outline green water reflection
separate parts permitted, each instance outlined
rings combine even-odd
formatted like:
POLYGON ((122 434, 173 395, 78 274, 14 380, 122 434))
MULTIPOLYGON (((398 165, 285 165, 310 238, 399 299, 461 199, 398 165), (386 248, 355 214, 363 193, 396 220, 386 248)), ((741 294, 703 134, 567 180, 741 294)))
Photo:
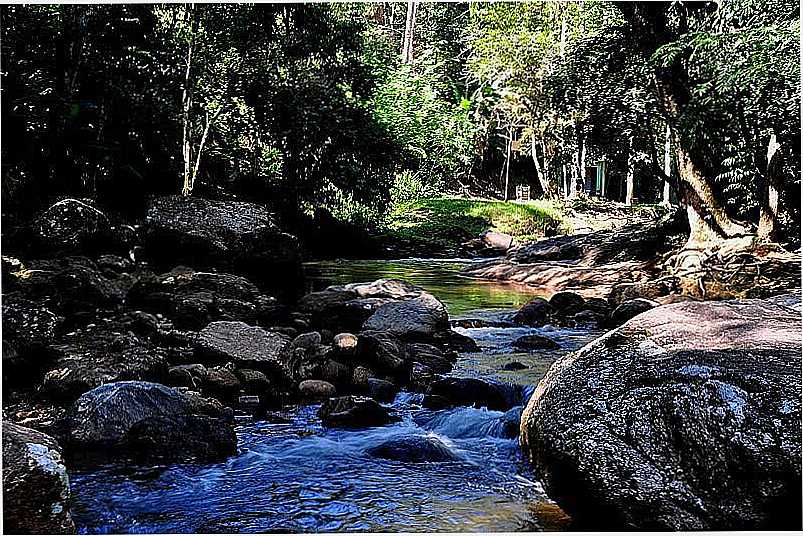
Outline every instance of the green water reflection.
POLYGON ((516 309, 538 294, 536 290, 519 285, 505 284, 476 280, 460 276, 458 271, 472 261, 404 259, 400 260, 357 260, 305 262, 305 269, 308 291, 321 290, 329 285, 371 281, 381 278, 398 278, 422 287, 443 301, 447 306, 452 317, 461 317, 474 310, 516 309))

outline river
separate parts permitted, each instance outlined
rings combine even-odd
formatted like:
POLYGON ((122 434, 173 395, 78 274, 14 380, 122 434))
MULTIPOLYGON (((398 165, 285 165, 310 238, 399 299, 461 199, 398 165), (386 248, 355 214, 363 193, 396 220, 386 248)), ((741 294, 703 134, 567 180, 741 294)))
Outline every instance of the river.
MULTIPOLYGON (((548 500, 540 483, 521 457, 517 440, 501 437, 503 413, 466 407, 435 411, 420 407, 421 395, 402 391, 390 406, 403 420, 395 425, 354 431, 322 428, 315 405, 289 408, 284 419, 268 422, 242 417, 237 426, 239 453, 222 463, 155 466, 110 465, 88 471, 74 471, 70 473, 73 496, 73 517, 81 533, 294 532, 373 531, 532 531, 561 528, 564 520, 548 500), (389 438, 404 434, 435 435, 457 455, 457 461, 430 463, 407 463, 373 458, 364 451, 389 438)), ((309 263, 305 266, 310 291, 332 284, 372 280, 382 277, 401 278, 425 288, 445 302, 452 318, 480 318, 501 323, 536 293, 521 287, 471 280, 458 275, 466 260, 410 260, 388 261, 339 261, 309 263)), ((556 357, 581 346, 599 334, 583 329, 505 327, 456 329, 475 339, 483 351, 461 355, 452 375, 478 377, 527 386, 527 395, 556 357), (561 350, 519 354, 511 346, 516 337, 533 333, 545 335, 561 343, 561 350), (529 368, 509 372, 502 367, 515 360, 529 368)))

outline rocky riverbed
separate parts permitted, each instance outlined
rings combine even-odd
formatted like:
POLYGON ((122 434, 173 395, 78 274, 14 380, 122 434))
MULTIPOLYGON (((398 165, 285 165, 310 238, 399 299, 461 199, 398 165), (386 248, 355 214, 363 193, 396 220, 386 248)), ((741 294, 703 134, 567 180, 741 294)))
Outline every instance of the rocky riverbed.
POLYGON ((140 227, 125 227, 82 200, 62 200, 18 232, 3 256, 3 439, 6 530, 24 532, 133 532, 389 530, 532 530, 568 527, 570 513, 577 527, 592 527, 603 510, 612 528, 729 528, 792 527, 800 502, 800 400, 800 325, 799 296, 742 302, 701 303, 647 283, 616 284, 604 298, 545 288, 541 297, 526 287, 472 282, 456 274, 466 264, 405 261, 378 268, 369 264, 308 266, 310 287, 304 288, 297 240, 278 229, 265 209, 247 203, 170 197, 154 199, 140 227))

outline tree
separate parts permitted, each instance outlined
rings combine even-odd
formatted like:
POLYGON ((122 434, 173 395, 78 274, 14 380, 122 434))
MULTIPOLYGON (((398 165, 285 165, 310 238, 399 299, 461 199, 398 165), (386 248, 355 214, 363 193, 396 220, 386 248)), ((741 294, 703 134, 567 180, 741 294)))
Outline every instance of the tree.
POLYGON ((407 5, 407 14, 402 47, 402 54, 403 62, 408 64, 413 62, 413 46, 415 34, 416 14, 419 2, 414 0, 408 0, 407 5))
MULTIPOLYGON (((630 24, 637 45, 646 58, 652 58, 654 78, 665 116, 669 122, 678 162, 680 198, 687 209, 690 225, 689 248, 699 247, 729 238, 751 235, 754 231, 749 223, 736 221, 729 213, 723 198, 723 188, 716 180, 716 168, 726 161, 719 149, 727 148, 728 144, 701 145, 703 140, 707 142, 712 131, 725 133, 735 157, 727 157, 733 163, 744 157, 757 162, 755 158, 739 149, 740 145, 754 137, 745 121, 744 110, 756 106, 752 101, 767 87, 783 87, 787 84, 779 75, 785 76, 789 71, 783 64, 795 63, 776 59, 779 69, 772 75, 766 71, 772 55, 771 50, 783 49, 789 36, 788 30, 799 26, 799 22, 792 21, 791 27, 782 19, 791 13, 788 9, 775 10, 775 15, 780 21, 763 20, 768 26, 752 24, 733 33, 717 33, 712 29, 723 25, 716 23, 724 14, 712 3, 688 4, 635 3, 618 5, 630 24), (725 59, 722 50, 732 51, 739 47, 752 49, 767 57, 767 62, 759 65, 732 57, 725 59), (736 80, 743 89, 748 82, 751 91, 738 90, 736 80), (774 37, 767 43, 767 36, 774 37)), ((799 102, 799 82, 788 85, 793 101, 799 102)), ((766 166, 753 164, 751 173, 763 172, 766 166)))

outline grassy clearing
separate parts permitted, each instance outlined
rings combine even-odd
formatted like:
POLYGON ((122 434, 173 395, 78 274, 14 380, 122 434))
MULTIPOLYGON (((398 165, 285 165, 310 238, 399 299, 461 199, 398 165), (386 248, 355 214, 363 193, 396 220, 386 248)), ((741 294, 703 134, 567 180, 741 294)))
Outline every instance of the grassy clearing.
POLYGON ((520 240, 530 240, 565 231, 563 214, 559 205, 551 201, 510 202, 476 199, 442 197, 415 201, 398 206, 391 214, 387 227, 386 238, 394 242, 405 244, 410 247, 420 244, 428 250, 435 249, 449 250, 489 229, 509 234, 520 240))

